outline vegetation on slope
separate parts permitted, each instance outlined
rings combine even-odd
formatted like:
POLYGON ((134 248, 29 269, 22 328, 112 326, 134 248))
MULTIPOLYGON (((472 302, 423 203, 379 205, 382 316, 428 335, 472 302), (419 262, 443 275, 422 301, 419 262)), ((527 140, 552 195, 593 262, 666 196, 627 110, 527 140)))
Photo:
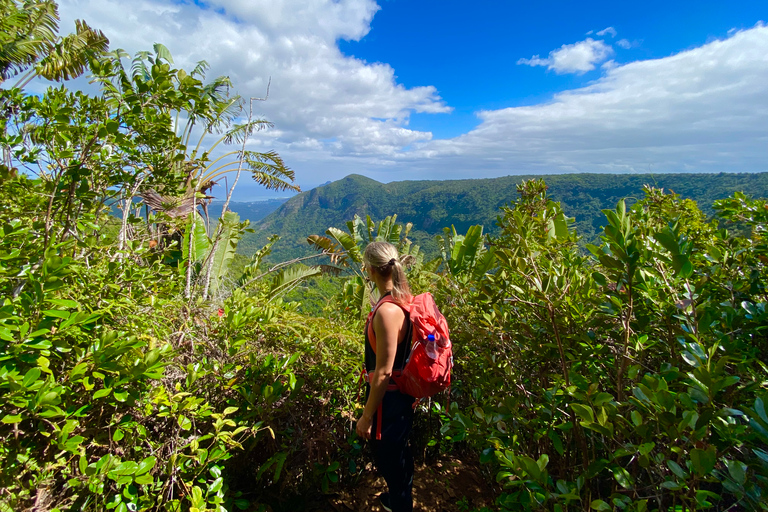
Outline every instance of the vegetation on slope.
MULTIPOLYGON (((245 238, 243 247, 255 248, 264 242, 270 234, 279 234, 281 239, 274 249, 275 260, 287 259, 310 254, 304 239, 311 234, 324 232, 328 226, 338 226, 357 215, 379 219, 396 213, 401 221, 414 223, 411 238, 432 256, 438 255, 438 247, 433 238, 443 233, 443 228, 454 225, 458 232, 465 232, 472 225, 481 224, 493 235, 499 232, 496 222, 499 209, 515 199, 517 185, 533 176, 509 176, 500 178, 438 181, 406 181, 383 184, 359 175, 350 175, 343 179, 295 196, 269 216, 253 226, 258 232, 245 238)), ((697 201, 708 215, 713 215, 711 205, 715 200, 727 197, 738 191, 748 190, 757 197, 768 196, 768 173, 752 174, 721 173, 716 175, 708 174, 611 175, 603 174, 578 174, 538 176, 546 181, 550 197, 561 203, 567 215, 576 219, 574 227, 585 241, 595 242, 606 222, 600 210, 613 207, 622 198, 630 205, 643 195, 643 185, 652 185, 697 201)))

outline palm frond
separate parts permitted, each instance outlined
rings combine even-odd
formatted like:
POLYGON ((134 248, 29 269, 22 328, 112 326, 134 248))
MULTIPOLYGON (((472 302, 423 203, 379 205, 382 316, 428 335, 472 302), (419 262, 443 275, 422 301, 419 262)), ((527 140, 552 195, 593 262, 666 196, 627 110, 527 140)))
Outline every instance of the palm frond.
POLYGON ((47 53, 53 45, 58 33, 59 17, 56 3, 51 0, 34 2, 24 2, 23 6, 18 6, 16 1, 6 1, 0 2, 0 82, 26 69, 47 53))
POLYGON ((149 188, 148 190, 142 191, 139 195, 147 206, 156 212, 165 214, 172 218, 176 218, 188 216, 193 211, 194 199, 194 193, 190 191, 186 194, 182 196, 164 196, 149 188))
POLYGON ((230 77, 225 75, 221 75, 210 82, 203 87, 204 93, 215 101, 221 101, 226 99, 229 95, 229 91, 233 86, 230 77))
POLYGON ((295 172, 286 167, 283 161, 275 151, 265 152, 266 153, 252 152, 245 152, 244 159, 248 169, 251 173, 254 181, 268 189, 277 191, 292 190, 300 193, 300 187, 292 183, 295 178, 295 172))
POLYGON ((135 55, 131 65, 131 75, 134 79, 139 78, 145 81, 150 80, 151 76, 148 68, 147 63, 151 56, 150 52, 146 51, 138 51, 135 55))
POLYGON ((56 43, 46 57, 41 60, 37 67, 37 73, 46 79, 54 81, 68 80, 80 76, 86 69, 91 60, 104 54, 108 49, 109 41, 103 33, 90 27, 84 21, 76 20, 76 32, 66 36, 56 43))
POLYGON ((242 98, 238 95, 232 97, 223 99, 216 101, 212 101, 212 115, 207 127, 208 132, 216 131, 221 132, 223 128, 229 126, 234 119, 242 112, 243 104, 242 98))
POLYGON ((205 72, 211 67, 206 60, 202 60, 197 62, 195 68, 189 74, 194 77, 199 77, 203 78, 205 76, 205 72))
POLYGON ((264 129, 273 127, 272 123, 263 119, 257 119, 248 123, 240 124, 233 126, 226 134, 224 140, 224 144, 231 144, 236 143, 241 144, 248 137, 257 131, 260 131, 264 129))
POLYGON ((323 272, 317 267, 309 267, 302 265, 296 265, 289 268, 281 270, 273 279, 268 294, 270 301, 285 294, 302 282, 312 277, 318 276, 323 272))
POLYGON ((245 267, 241 276, 236 282, 236 287, 244 287, 254 279, 255 279, 259 271, 259 267, 263 259, 271 253, 272 247, 279 239, 279 235, 271 235, 268 239, 267 244, 263 247, 255 252, 251 260, 245 267))

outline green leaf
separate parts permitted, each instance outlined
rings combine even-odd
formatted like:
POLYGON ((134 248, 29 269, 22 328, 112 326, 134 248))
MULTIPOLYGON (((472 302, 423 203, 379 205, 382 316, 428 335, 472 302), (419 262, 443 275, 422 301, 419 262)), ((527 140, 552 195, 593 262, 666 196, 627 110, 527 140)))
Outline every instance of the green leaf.
POLYGON ((706 499, 711 498, 715 500, 719 500, 721 496, 711 491, 701 490, 697 490, 695 498, 698 505, 703 508, 710 508, 712 505, 712 503, 706 499))
POLYGON ((42 314, 48 317, 49 317, 65 319, 69 318, 70 314, 70 312, 61 310, 45 310, 41 312, 44 313, 42 314))
POLYGON ((104 388, 99 390, 94 393, 93 398, 96 399, 101 398, 107 396, 112 392, 112 388, 104 388))
POLYGON ((326 232, 327 235, 335 239, 344 249, 352 260, 354 263, 362 263, 362 254, 359 247, 357 246, 353 237, 347 233, 335 227, 331 227, 326 232))
POLYGON ((203 495, 202 489, 197 486, 193 486, 192 491, 191 501, 193 507, 199 508, 204 506, 203 495))
POLYGON ((679 478, 684 480, 688 477, 685 472, 680 465, 675 462, 676 461, 668 460, 667 459, 666 464, 673 473, 679 478))
POLYGON ((570 405, 575 414, 580 418, 586 421, 594 422, 595 420, 594 413, 591 407, 586 405, 576 403, 570 405))
POLYGON ((128 391, 122 390, 124 391, 115 391, 114 394, 115 399, 119 402, 125 402, 127 399, 129 395, 128 391))
POLYGON ((208 491, 210 493, 217 493, 221 490, 223 483, 223 478, 219 477, 214 480, 209 486, 208 491))
POLYGON ((567 221, 564 214, 560 213, 555 217, 554 222, 554 229, 555 235, 558 240, 566 240, 569 235, 567 221))
POLYGON ((64 444, 64 449, 72 453, 77 453, 79 447, 82 443, 85 440, 83 436, 78 435, 68 439, 64 444))
POLYGON ((202 219, 196 214, 189 214, 185 230, 185 235, 182 242, 182 253, 184 260, 195 262, 203 260, 209 253, 211 244, 206 232, 205 225, 202 219), (192 258, 189 257, 190 243, 190 235, 192 238, 192 258), (194 232, 191 228, 193 223, 193 215, 195 215, 194 220, 194 232))
POLYGON ((0 421, 1 422, 5 424, 13 424, 21 422, 24 418, 19 414, 20 415, 16 415, 6 414, 0 421))
POLYGON ((79 304, 77 301, 66 299, 47 299, 46 302, 59 306, 67 308, 77 308, 79 304))
POLYGON ((761 398, 756 398, 755 403, 754 410, 763 422, 768 423, 768 414, 766 411, 764 403, 761 398))
POLYGON ((631 489, 634 485, 634 481, 633 479, 627 470, 621 467, 616 467, 612 469, 613 475, 615 479, 619 485, 626 489, 631 489))
POLYGON ((610 505, 602 500, 598 499, 592 501, 590 505, 591 509, 601 512, 610 512, 612 509, 610 505))
POLYGON ((696 449, 691 450, 690 456, 694 471, 700 476, 708 475, 714 468, 716 461, 716 450, 714 446, 709 446, 706 450, 696 449))
POLYGON ((605 392, 599 392, 593 399, 593 403, 596 407, 601 406, 613 400, 613 396, 609 393, 605 392))
POLYGON ((653 236, 659 243, 673 255, 680 255, 680 249, 677 238, 670 232, 668 231, 666 232, 655 233, 653 236))
POLYGON ((639 400, 646 402, 650 402, 650 400, 640 387, 636 387, 634 388, 633 389, 633 393, 635 397, 639 400))
POLYGON ((740 485, 744 485, 746 481, 746 475, 747 465, 737 460, 727 460, 726 462, 730 476, 740 485))
POLYGON ((181 429, 184 430, 188 430, 191 428, 192 424, 191 420, 190 420, 186 417, 182 415, 181 414, 178 418, 178 423, 181 429))
POLYGON ((541 471, 537 463, 531 457, 525 456, 521 456, 517 458, 522 464, 524 469, 531 479, 535 480, 539 480, 541 476, 541 471))
POLYGON ((606 276, 599 272, 592 272, 592 277, 596 284, 603 287, 607 286, 607 281, 606 276))
POLYGON ((239 215, 231 211, 227 211, 221 220, 218 229, 220 233, 211 269, 210 284, 210 293, 214 293, 218 288, 227 274, 232 261, 233 261, 239 241, 242 236, 240 229, 239 215))
POLYGON ((134 461, 124 461, 115 468, 111 470, 108 474, 111 478, 116 479, 120 477, 126 476, 130 476, 134 475, 139 465, 134 461))
POLYGON ((277 273, 271 283, 268 292, 269 300, 273 300, 283 295, 291 290, 301 283, 312 277, 320 276, 323 270, 319 267, 309 267, 302 265, 294 265, 277 273))
POLYGON ((647 442, 649 443, 644 443, 638 446, 638 452, 642 455, 647 455, 655 448, 656 444, 653 442, 647 442))
POLYGON ((144 485, 148 485, 153 483, 154 482, 154 478, 150 475, 149 474, 145 474, 145 475, 138 476, 134 478, 134 482, 137 484, 144 485))
POLYGON ((760 449, 754 448, 752 450, 755 455, 765 464, 768 465, 768 452, 765 451, 760 449))
POLYGON ((41 370, 38 368, 31 368, 25 375, 22 382, 22 386, 25 388, 30 388, 35 381, 39 378, 41 374, 41 370))
POLYGON ((552 442, 555 449, 559 455, 564 455, 564 447, 562 441, 558 435, 554 430, 549 430, 548 435, 549 438, 552 442))
POLYGON ((167 47, 160 43, 156 43, 152 46, 158 58, 162 59, 166 61, 171 64, 174 62, 171 54, 167 47))

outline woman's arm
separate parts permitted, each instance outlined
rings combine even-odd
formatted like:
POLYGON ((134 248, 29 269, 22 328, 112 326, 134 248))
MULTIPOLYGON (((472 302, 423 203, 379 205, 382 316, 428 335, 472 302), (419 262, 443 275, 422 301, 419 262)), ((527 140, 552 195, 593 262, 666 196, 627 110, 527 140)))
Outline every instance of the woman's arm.
POLYGON ((376 366, 370 382, 371 389, 362 415, 357 424, 356 431, 362 437, 369 439, 371 434, 372 419, 385 395, 392 373, 398 342, 403 334, 402 331, 405 318, 405 314, 401 308, 391 303, 386 303, 381 305, 373 319, 373 328, 376 339, 376 366))

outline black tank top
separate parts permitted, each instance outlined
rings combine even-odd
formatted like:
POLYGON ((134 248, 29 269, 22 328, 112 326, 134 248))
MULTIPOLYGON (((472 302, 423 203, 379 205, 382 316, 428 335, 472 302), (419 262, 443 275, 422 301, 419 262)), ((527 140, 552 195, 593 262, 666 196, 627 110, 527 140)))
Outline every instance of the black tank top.
MULTIPOLYGON (((403 370, 406 360, 411 350, 412 326, 408 313, 404 310, 405 316, 405 321, 407 324, 406 335, 402 342, 398 344, 396 352, 395 359, 393 366, 393 370, 403 370)), ((366 323, 364 331, 365 335, 365 370, 370 373, 375 370, 376 364, 376 355, 371 345, 368 334, 368 323, 366 323)), ((387 292, 382 299, 391 293, 387 292)), ((374 320, 372 316, 370 321, 374 320)))

